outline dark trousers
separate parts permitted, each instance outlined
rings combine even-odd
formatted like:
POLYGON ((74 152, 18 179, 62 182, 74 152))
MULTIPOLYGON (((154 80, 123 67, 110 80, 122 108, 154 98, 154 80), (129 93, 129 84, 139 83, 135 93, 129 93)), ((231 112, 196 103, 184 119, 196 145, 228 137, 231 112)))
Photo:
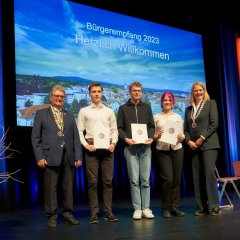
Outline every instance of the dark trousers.
POLYGON ((57 212, 58 199, 57 198, 58 190, 58 186, 61 187, 62 196, 63 202, 63 216, 68 216, 66 215, 72 214, 73 208, 73 193, 74 171, 74 167, 70 166, 67 155, 66 151, 63 151, 63 155, 61 163, 59 166, 49 167, 51 166, 46 166, 44 174, 44 200, 45 210, 49 219, 51 217, 57 218, 58 213, 57 212))
POLYGON ((86 163, 86 172, 88 184, 88 193, 89 203, 91 214, 99 212, 98 195, 98 180, 99 166, 101 169, 103 188, 103 211, 106 213, 112 213, 112 197, 113 189, 112 182, 113 178, 114 162, 114 154, 104 149, 98 149, 94 152, 86 151, 85 155, 86 163))
POLYGON ((159 171, 161 180, 161 188, 162 208, 165 209, 171 208, 175 208, 178 206, 180 199, 181 177, 182 173, 183 153, 183 148, 180 149, 175 151, 171 150, 167 151, 157 150, 157 154, 156 163, 157 169, 155 170, 159 171))
POLYGON ((211 209, 219 206, 219 200, 217 186, 215 171, 215 166, 218 154, 218 152, 215 148, 210 150, 203 151, 199 150, 195 151, 192 154, 192 162, 193 180, 195 197, 198 209, 202 209, 211 210, 211 209))

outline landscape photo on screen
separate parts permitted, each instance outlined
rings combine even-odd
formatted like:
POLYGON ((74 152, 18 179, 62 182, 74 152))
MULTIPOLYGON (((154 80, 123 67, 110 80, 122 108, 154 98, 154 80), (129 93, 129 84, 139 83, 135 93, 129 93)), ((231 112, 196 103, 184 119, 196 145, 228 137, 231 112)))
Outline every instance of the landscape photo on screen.
POLYGON ((91 82, 99 82, 104 85, 103 103, 112 108, 117 113, 119 107, 129 99, 129 86, 132 81, 140 81, 143 86, 143 100, 152 106, 153 115, 161 111, 160 99, 163 92, 170 91, 175 95, 176 103, 174 110, 182 116, 188 103, 189 96, 192 83, 198 81, 205 83, 205 77, 202 40, 201 34, 195 33, 153 22, 65 0, 38 1, 26 0, 14 0, 15 53, 16 71, 16 114, 18 126, 32 126, 35 114, 38 109, 48 107, 50 103, 49 92, 56 83, 65 87, 66 95, 64 108, 74 114, 76 119, 78 113, 81 108, 90 104, 90 98, 88 92, 88 87, 91 82))

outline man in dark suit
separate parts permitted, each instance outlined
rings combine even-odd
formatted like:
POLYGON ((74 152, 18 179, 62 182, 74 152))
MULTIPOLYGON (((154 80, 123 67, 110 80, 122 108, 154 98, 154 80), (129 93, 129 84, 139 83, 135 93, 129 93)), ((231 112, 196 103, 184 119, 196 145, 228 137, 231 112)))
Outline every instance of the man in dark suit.
POLYGON ((57 227, 57 219, 58 215, 57 210, 57 204, 58 182, 61 181, 60 185, 63 193, 63 217, 66 223, 73 225, 79 224, 79 222, 73 215, 73 189, 75 168, 82 166, 82 151, 75 119, 73 115, 62 110, 65 96, 65 91, 63 87, 59 85, 53 87, 50 95, 51 107, 39 110, 38 110, 35 117, 32 132, 32 144, 38 167, 44 169, 44 204, 48 219, 48 227, 53 228, 57 227))

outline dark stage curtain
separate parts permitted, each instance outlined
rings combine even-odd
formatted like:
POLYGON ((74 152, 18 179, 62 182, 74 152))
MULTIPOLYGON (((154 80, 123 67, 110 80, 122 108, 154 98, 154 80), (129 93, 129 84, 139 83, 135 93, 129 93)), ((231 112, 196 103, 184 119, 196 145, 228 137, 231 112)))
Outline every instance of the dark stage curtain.
POLYGON ((236 45, 237 35, 235 30, 222 26, 218 26, 216 33, 216 39, 217 57, 219 65, 220 87, 221 108, 221 112, 220 121, 222 121, 223 129, 219 130, 223 133, 224 138, 223 141, 224 154, 225 168, 225 173, 228 176, 234 176, 233 163, 235 161, 240 161, 240 125, 239 127, 240 117, 240 91, 238 70, 237 53, 236 45))
POLYGON ((0 212, 4 212, 8 209, 15 209, 15 205, 14 192, 13 185, 7 181, 7 162, 5 158, 6 155, 5 150, 5 140, 4 133, 5 135, 4 124, 4 105, 3 76, 3 68, 2 39, 3 34, 2 27, 2 20, 3 22, 2 15, 2 1, 0 1, 0 212))

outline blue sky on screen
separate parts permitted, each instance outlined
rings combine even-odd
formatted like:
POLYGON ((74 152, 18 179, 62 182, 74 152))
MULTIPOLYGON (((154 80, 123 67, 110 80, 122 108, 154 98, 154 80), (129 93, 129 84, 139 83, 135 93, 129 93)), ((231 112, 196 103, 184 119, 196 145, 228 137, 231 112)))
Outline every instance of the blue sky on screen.
POLYGON ((15 31, 16 53, 16 74, 40 75, 49 77, 56 76, 66 76, 79 77, 90 80, 108 82, 115 84, 128 84, 133 81, 141 81, 144 87, 159 89, 165 89, 180 90, 189 92, 193 82, 198 81, 205 82, 205 78, 201 35, 155 23, 82 5, 64 0, 43 0, 39 1, 25 0, 15 0, 15 31), (99 30, 94 30, 86 25, 102 27, 110 31, 133 34, 139 38, 118 36, 112 32, 101 34, 99 30), (154 53, 162 54, 162 58, 154 53), (147 41, 143 41, 146 35, 147 41))

